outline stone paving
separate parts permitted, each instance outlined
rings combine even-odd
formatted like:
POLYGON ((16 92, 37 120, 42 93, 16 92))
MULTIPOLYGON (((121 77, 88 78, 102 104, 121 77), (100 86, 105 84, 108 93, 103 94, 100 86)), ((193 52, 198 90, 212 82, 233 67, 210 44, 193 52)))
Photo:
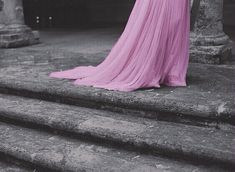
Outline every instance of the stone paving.
POLYGON ((14 49, 0 49, 0 94, 1 98, 0 113, 0 138, 5 141, 0 143, 0 151, 33 164, 42 167, 62 171, 76 171, 80 170, 89 171, 97 167, 104 171, 125 171, 129 168, 135 171, 146 171, 146 167, 151 171, 221 171, 220 167, 211 164, 206 166, 174 159, 161 157, 160 154, 171 156, 178 154, 185 159, 190 154, 195 158, 203 160, 228 164, 228 172, 234 165, 233 157, 234 129, 235 120, 234 105, 234 87, 235 65, 231 63, 220 65, 210 65, 190 63, 187 78, 188 87, 168 87, 163 85, 157 89, 142 89, 131 92, 108 91, 108 90, 82 86, 74 86, 70 80, 49 78, 48 74, 52 71, 63 70, 82 65, 97 65, 105 58, 120 34, 120 29, 101 29, 81 31, 71 31, 67 33, 60 30, 53 32, 49 30, 41 33, 42 43, 34 46, 14 49), (136 151, 132 152, 115 147, 100 144, 112 140, 126 145, 130 144, 139 149, 146 146, 154 152, 149 155, 139 155, 136 151), (96 138, 97 142, 87 142, 86 137, 96 138), (62 130, 66 135, 58 134, 58 130, 62 130), (100 165, 106 161, 107 165, 100 165), (181 120, 175 118, 177 115, 181 120), (81 136, 75 138, 76 134, 81 136), (82 156, 86 161, 80 158, 82 156))
POLYGON ((11 164, 7 162, 1 162, 0 160, 0 172, 33 172, 34 169, 29 169, 19 166, 11 164))
MULTIPOLYGON (((61 80, 47 77, 50 72, 67 69, 82 65, 95 65, 100 63, 106 56, 120 33, 120 29, 113 29, 100 29, 85 31, 72 31, 68 33, 59 30, 54 33, 50 31, 40 33, 43 43, 29 47, 14 49, 0 49, 0 60, 1 72, 0 77, 2 82, 7 82, 11 78, 15 78, 15 81, 22 83, 27 80, 33 82, 37 82, 48 87, 61 85, 63 81, 71 87, 68 91, 77 92, 82 92, 81 87, 72 86, 71 81, 67 80, 61 80)), ((192 113, 198 115, 215 116, 221 116, 227 120, 233 120, 234 88, 235 65, 231 64, 217 65, 206 65, 194 63, 190 63, 187 76, 188 87, 169 87, 163 86, 159 89, 143 89, 130 93, 112 92, 102 89, 92 89, 94 92, 106 94, 110 97, 117 97, 117 99, 128 99, 134 101, 145 101, 145 104, 149 104, 161 109, 164 108, 181 113, 192 113)), ((87 87, 87 91, 91 88, 87 87)))

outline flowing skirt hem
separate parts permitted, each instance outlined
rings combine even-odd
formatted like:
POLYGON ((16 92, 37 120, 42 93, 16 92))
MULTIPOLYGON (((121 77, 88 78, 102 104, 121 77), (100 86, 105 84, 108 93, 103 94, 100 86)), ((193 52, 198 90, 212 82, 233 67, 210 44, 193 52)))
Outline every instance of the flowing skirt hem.
POLYGON ((123 87, 119 85, 120 86, 110 86, 98 84, 84 83, 80 83, 78 82, 83 80, 81 79, 82 80, 75 78, 77 79, 71 78, 67 78, 55 75, 52 72, 49 76, 53 78, 63 79, 67 79, 76 80, 73 83, 74 85, 79 86, 85 86, 89 87, 102 88, 111 91, 119 91, 128 92, 140 89, 157 89, 161 87, 161 85, 163 85, 173 87, 182 87, 187 86, 186 82, 179 81, 175 81, 159 82, 155 84, 149 85, 151 86, 135 87, 123 87))

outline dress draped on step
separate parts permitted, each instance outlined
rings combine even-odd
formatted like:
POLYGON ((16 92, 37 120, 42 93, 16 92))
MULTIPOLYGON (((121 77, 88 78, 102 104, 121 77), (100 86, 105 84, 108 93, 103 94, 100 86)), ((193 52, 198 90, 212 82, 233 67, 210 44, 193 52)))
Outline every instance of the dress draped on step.
POLYGON ((53 72, 48 76, 57 78, 74 79, 74 84, 90 86, 102 88, 110 90, 131 91, 141 88, 147 88, 152 87, 159 88, 161 83, 168 86, 186 86, 186 76, 189 59, 189 55, 190 9, 189 0, 136 0, 126 26, 123 32, 110 52, 103 62, 96 66, 79 66, 68 70, 56 72, 53 72))

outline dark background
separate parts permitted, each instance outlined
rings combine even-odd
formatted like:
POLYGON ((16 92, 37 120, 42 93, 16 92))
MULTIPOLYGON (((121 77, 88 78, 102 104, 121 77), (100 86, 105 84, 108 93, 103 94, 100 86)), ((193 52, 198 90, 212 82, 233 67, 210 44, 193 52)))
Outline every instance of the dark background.
POLYGON ((94 26, 96 27, 100 26, 121 25, 125 23, 130 13, 134 3, 134 0, 23 0, 26 24, 32 27, 37 29, 50 28, 63 28, 68 27, 72 28, 77 27, 81 28, 94 26))
MULTIPOLYGON (((84 28, 82 29, 98 27, 124 26, 127 20, 135 1, 136 0, 23 0, 25 19, 26 24, 34 29, 41 30, 51 28, 84 28)), ((234 18, 235 14, 235 0, 224 0, 224 29, 227 34, 234 40, 235 36, 235 22, 234 18)))

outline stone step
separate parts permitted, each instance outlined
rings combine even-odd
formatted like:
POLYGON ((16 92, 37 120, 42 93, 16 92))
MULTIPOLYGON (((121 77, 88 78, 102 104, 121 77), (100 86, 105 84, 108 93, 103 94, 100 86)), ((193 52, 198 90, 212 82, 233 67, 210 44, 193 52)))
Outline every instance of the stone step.
POLYGON ((56 71, 50 64, 42 66, 33 65, 35 66, 25 65, 4 67, 0 69, 0 93, 13 94, 50 101, 54 101, 69 104, 113 111, 136 116, 142 116, 150 118, 155 118, 159 120, 186 123, 190 123, 196 125, 217 125, 223 123, 235 124, 235 118, 233 99, 233 67, 216 67, 208 65, 197 65, 190 64, 189 78, 193 78, 194 83, 190 86, 181 88, 163 87, 161 89, 149 90, 140 90, 133 92, 121 92, 82 86, 76 86, 70 81, 61 79, 49 78, 48 75, 51 71, 56 71), (210 82, 208 82, 208 76, 213 74, 213 78, 210 77, 210 82), (224 86, 222 89, 221 84, 222 82, 224 86))
POLYGON ((36 169, 23 167, 20 165, 16 165, 9 162, 1 161, 0 162, 0 172, 32 172, 36 169))
POLYGON ((3 121, 12 122, 18 124, 33 126, 37 129, 43 128, 49 130, 51 129, 65 132, 68 135, 76 136, 80 138, 87 138, 93 141, 107 143, 133 149, 136 151, 140 151, 150 153, 154 155, 158 155, 160 154, 165 156, 196 161, 215 162, 219 164, 225 164, 231 166, 235 166, 234 155, 234 138, 235 132, 234 127, 228 125, 226 128, 217 129, 213 127, 202 127, 152 120, 144 118, 128 116, 117 113, 107 111, 91 109, 81 107, 50 102, 35 99, 31 99, 23 97, 11 96, 2 94, 4 95, 0 95, 0 119, 3 121))
POLYGON ((162 172, 166 171, 168 172, 172 171, 177 172, 200 171, 211 171, 215 172, 226 171, 232 171, 232 169, 218 167, 217 164, 206 166, 196 164, 191 164, 181 161, 169 159, 127 151, 111 147, 108 145, 100 145, 89 142, 80 141, 80 140, 58 135, 54 133, 39 131, 37 131, 31 128, 25 128, 18 126, 0 122, 0 154, 5 154, 13 157, 19 160, 29 163, 33 166, 37 166, 54 171, 74 172, 83 171, 88 171, 107 172, 111 171, 118 172, 120 171, 125 172, 162 172))

